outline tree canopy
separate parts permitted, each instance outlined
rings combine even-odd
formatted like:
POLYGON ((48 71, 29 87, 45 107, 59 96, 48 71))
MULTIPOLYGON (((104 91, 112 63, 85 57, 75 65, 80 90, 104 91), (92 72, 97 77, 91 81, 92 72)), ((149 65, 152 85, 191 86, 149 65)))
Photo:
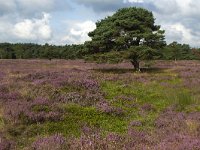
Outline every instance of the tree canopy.
MULTIPOLYGON (((101 20, 96 23, 96 29, 88 34, 93 40, 85 43, 89 50, 91 54, 108 52, 113 51, 119 51, 130 50, 130 56, 127 57, 133 59, 132 61, 139 63, 138 59, 144 59, 155 53, 153 49, 157 49, 161 48, 166 45, 164 34, 164 31, 160 29, 160 25, 155 25, 155 19, 153 16, 152 12, 142 8, 131 7, 129 8, 124 8, 120 9, 113 15, 101 20), (140 46, 145 47, 143 50, 142 48, 133 50, 133 48, 140 46), (137 57, 133 57, 132 51, 137 57), (141 54, 145 54, 142 57, 141 54), (138 52, 138 54, 135 53, 138 52)), ((133 66, 137 68, 138 64, 133 66)))

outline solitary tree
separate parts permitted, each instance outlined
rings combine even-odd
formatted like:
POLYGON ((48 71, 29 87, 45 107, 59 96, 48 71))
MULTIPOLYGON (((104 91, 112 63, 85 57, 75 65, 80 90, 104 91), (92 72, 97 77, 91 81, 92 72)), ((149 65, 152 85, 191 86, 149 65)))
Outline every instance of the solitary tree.
POLYGON ((131 59, 132 64, 134 65, 135 69, 139 70, 139 59, 147 59, 152 58, 156 51, 154 51, 162 47, 166 44, 164 40, 164 31, 160 30, 160 26, 154 25, 155 21, 152 12, 142 8, 131 7, 127 8, 120 9, 113 15, 106 18, 96 23, 96 29, 88 34, 92 40, 85 43, 89 50, 90 54, 102 53, 114 51, 123 51, 127 54, 122 57, 131 59), (142 48, 136 48, 140 46, 142 48))

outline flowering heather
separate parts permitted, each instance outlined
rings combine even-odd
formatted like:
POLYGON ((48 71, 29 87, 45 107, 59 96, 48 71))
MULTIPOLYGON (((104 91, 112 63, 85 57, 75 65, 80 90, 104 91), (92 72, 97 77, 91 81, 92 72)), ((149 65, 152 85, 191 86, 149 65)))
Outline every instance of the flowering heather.
POLYGON ((106 136, 101 136, 99 133, 95 132, 91 134, 84 134, 79 138, 73 139, 69 141, 69 149, 76 150, 89 150, 87 149, 94 150, 98 149, 107 150, 123 149, 132 150, 143 149, 148 146, 148 140, 146 137, 145 133, 137 131, 131 130, 129 130, 126 136, 114 133, 110 133, 106 136))
POLYGON ((10 150, 15 149, 15 146, 13 142, 4 138, 3 136, 0 136, 0 150, 10 150))
POLYGON ((8 93, 9 92, 8 85, 4 84, 0 84, 0 92, 3 93, 8 93))
POLYGON ((193 113, 185 114, 187 113, 177 112, 173 111, 173 109, 169 109, 161 115, 160 116, 156 122, 157 131, 156 131, 159 136, 159 140, 158 144, 153 148, 156 149, 161 149, 168 150, 172 149, 183 150, 187 149, 188 150, 196 150, 200 149, 200 124, 198 120, 200 114, 198 113, 193 113))
POLYGON ((184 85, 189 88, 194 88, 195 86, 195 90, 193 90, 193 92, 197 90, 198 92, 200 91, 199 87, 200 81, 199 77, 200 73, 200 64, 198 62, 194 61, 187 62, 185 61, 181 61, 176 64, 180 67, 175 68, 174 71, 178 73, 179 77, 183 79, 184 81, 184 85))
POLYGON ((193 112, 189 114, 188 115, 188 119, 193 120, 195 120, 199 122, 200 124, 200 112, 193 112))
POLYGON ((100 149, 104 150, 121 149, 124 147, 124 137, 114 133, 110 133, 105 137, 102 136, 98 133, 100 132, 92 132, 92 130, 88 128, 87 129, 87 133, 82 134, 80 138, 74 138, 70 139, 68 143, 69 143, 69 149, 74 150, 97 150, 95 149, 102 150, 100 149))
POLYGON ((183 127, 184 128, 186 124, 182 121, 186 119, 186 114, 181 112, 178 113, 170 109, 169 110, 165 110, 167 111, 165 112, 159 116, 155 123, 156 127, 163 129, 164 128, 173 127, 174 129, 178 128, 176 129, 180 129, 180 127, 183 127))
POLYGON ((5 89, 1 91, 0 92, 0 102, 4 102, 2 103, 5 104, 10 101, 15 101, 17 99, 21 99, 21 95, 19 93, 15 92, 10 92, 10 93, 6 91, 6 89, 5 89))
POLYGON ((99 88, 98 82, 90 79, 86 79, 78 81, 80 83, 77 83, 78 85, 90 90, 90 89, 95 90, 99 88))
POLYGON ((33 74, 31 73, 21 79, 28 82, 32 82, 37 85, 46 84, 51 84, 55 86, 55 87, 66 86, 75 86, 84 88, 90 90, 98 90, 99 86, 98 82, 91 78, 91 76, 86 72, 79 70, 75 70, 75 73, 73 69, 67 69, 69 70, 58 72, 51 72, 47 71, 43 72, 37 72, 33 74))
POLYGON ((2 81, 4 79, 5 75, 5 73, 0 71, 0 81, 2 81))
POLYGON ((63 137, 63 136, 59 134, 54 134, 56 135, 53 135, 49 137, 44 138, 40 138, 32 144, 32 149, 35 150, 63 150, 67 149, 67 145, 65 137, 63 137))
POLYGON ((200 140, 198 137, 177 133, 168 134, 162 139, 156 139, 156 137, 152 136, 142 131, 132 130, 134 129, 129 129, 126 135, 122 135, 114 133, 109 133, 108 135, 104 136, 100 135, 99 132, 94 132, 89 128, 85 127, 84 132, 79 138, 71 138, 67 140, 62 136, 60 135, 56 135, 45 138, 41 138, 32 144, 32 148, 36 150, 45 149, 61 149, 82 150, 86 150, 90 149, 91 150, 102 149, 106 150, 125 149, 129 150, 148 149, 163 150, 161 149, 167 150, 171 150, 172 148, 176 150, 198 150, 200 147, 200 140))
POLYGON ((60 102, 65 103, 73 103, 78 104, 84 106, 95 106, 97 103, 98 102, 104 99, 103 94, 99 92, 95 92, 97 93, 91 91, 87 91, 87 92, 80 93, 76 92, 71 92, 64 94, 62 94, 58 99, 60 102))
POLYGON ((187 135, 181 134, 177 134, 175 133, 171 135, 166 136, 168 137, 166 138, 157 145, 152 148, 154 149, 165 150, 169 150, 173 149, 178 150, 199 150, 200 148, 200 137, 194 137, 187 135))
POLYGON ((141 106, 141 109, 145 111, 150 111, 154 110, 154 107, 150 104, 145 104, 141 106))
MULTIPOLYGON (((104 64, 86 63, 81 60, 70 61, 62 60, 2 60, 0 64, 0 125, 0 132, 6 137, 0 136, 0 149, 15 149, 50 150, 63 150, 67 149, 74 150, 114 150, 118 149, 127 150, 150 149, 155 150, 200 150, 200 108, 198 103, 194 103, 191 99, 195 98, 195 100, 200 98, 200 81, 199 77, 200 73, 200 63, 196 61, 156 61, 151 68, 142 68, 140 73, 134 71, 133 67, 130 62, 125 62, 118 64, 104 64), (184 100, 185 94, 181 91, 187 91, 189 98, 184 100), (184 109, 177 109, 177 104, 184 105, 184 109), (179 97, 179 104, 174 97, 179 97), (6 139, 12 139, 14 142, 8 140, 6 139)), ((140 66, 145 67, 143 61, 140 66)))
POLYGON ((138 127, 142 126, 142 122, 140 121, 132 121, 129 126, 132 127, 138 127))
POLYGON ((64 103, 71 103, 69 102, 74 103, 80 103, 83 99, 82 95, 78 94, 80 93, 75 92, 72 92, 68 93, 64 95, 63 95, 60 97, 60 101, 64 103))
POLYGON ((100 101, 97 105, 97 109, 102 112, 105 113, 115 115, 123 115, 124 113, 123 109, 122 108, 118 108, 110 105, 108 102, 104 101, 100 101))
POLYGON ((122 100, 126 102, 127 101, 135 101, 135 97, 133 96, 132 96, 121 95, 114 98, 117 100, 122 100))
POLYGON ((23 123, 35 123, 47 121, 59 121, 62 117, 59 111, 57 109, 56 111, 56 105, 52 105, 54 104, 50 101, 46 99, 39 98, 32 101, 18 100, 11 100, 5 103, 5 119, 13 122, 16 123, 22 122, 23 123), (54 106, 55 108, 53 108, 54 106))

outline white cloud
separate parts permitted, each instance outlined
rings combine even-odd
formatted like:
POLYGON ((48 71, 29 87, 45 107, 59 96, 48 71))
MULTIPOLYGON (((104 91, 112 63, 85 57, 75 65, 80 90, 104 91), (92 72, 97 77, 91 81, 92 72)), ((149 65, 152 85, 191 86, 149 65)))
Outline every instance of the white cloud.
POLYGON ((33 27, 34 25, 32 21, 28 19, 24 20, 23 22, 17 23, 14 27, 13 32, 15 35, 16 36, 23 39, 31 39, 35 38, 35 35, 32 34, 33 28, 35 27, 33 27))
POLYGON ((92 32, 96 27, 95 23, 92 21, 86 21, 82 22, 68 22, 69 26, 69 29, 67 35, 63 36, 64 37, 60 40, 64 43, 76 44, 75 43, 81 44, 85 42, 86 41, 91 40, 89 36, 88 38, 88 34, 91 30, 92 32))
POLYGON ((45 43, 52 39, 52 30, 50 24, 50 18, 51 16, 47 13, 43 13, 41 17, 40 18, 22 19, 19 20, 12 17, 13 18, 8 18, 11 16, 4 17, 0 17, 0 42, 30 42, 45 43))
MULTIPOLYGON (((66 1, 64 0, 9 0, 0 0, 0 42, 28 42, 45 43, 50 41, 48 40, 52 40, 53 34, 53 29, 52 24, 54 24, 51 18, 51 20, 50 21, 50 16, 52 16, 52 13, 62 12, 64 7, 66 9, 70 8, 66 1), (47 12, 45 13, 42 12, 47 12), (43 14, 42 16, 40 15, 43 14)), ((56 18, 53 19, 56 20, 56 18)))
POLYGON ((167 30, 166 31, 166 35, 169 40, 170 38, 169 42, 172 42, 177 40, 181 42, 184 42, 191 41, 192 37, 191 35, 191 31, 185 27, 180 23, 175 23, 177 24, 167 24, 163 26, 163 29, 167 30))
POLYGON ((16 23, 12 31, 15 36, 23 40, 47 40, 51 38, 52 32, 50 27, 49 24, 50 15, 46 13, 43 13, 43 17, 40 19, 26 19, 21 22, 16 23))
POLYGON ((181 43, 191 44, 189 45, 193 46, 197 46, 197 48, 200 44, 199 38, 200 34, 200 31, 196 31, 196 33, 194 34, 192 29, 190 28, 188 28, 181 23, 176 23, 172 24, 166 24, 161 27, 166 31, 166 38, 169 44, 170 43, 174 41, 177 41, 181 43))
POLYGON ((175 24, 171 25, 171 29, 169 30, 171 30, 182 33, 182 42, 192 41, 191 40, 192 38, 191 31, 192 30, 188 29, 180 23, 175 24))

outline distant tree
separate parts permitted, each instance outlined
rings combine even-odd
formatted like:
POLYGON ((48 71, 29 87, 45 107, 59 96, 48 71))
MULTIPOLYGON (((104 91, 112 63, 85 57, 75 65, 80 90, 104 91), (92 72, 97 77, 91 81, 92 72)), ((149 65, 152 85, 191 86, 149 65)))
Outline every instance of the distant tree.
POLYGON ((43 53, 42 57, 50 60, 53 59, 53 50, 52 46, 47 43, 43 46, 43 53))
POLYGON ((186 44, 181 44, 177 42, 175 42, 175 41, 171 43, 164 48, 162 52, 165 59, 173 60, 177 61, 175 60, 186 60, 195 59, 195 55, 193 53, 191 47, 190 49, 190 45, 186 44))
POLYGON ((196 59, 200 60, 200 49, 196 49, 194 48, 193 47, 192 52, 196 59))
POLYGON ((4 59, 4 51, 1 47, 0 50, 0 59, 4 59))
POLYGON ((16 56, 14 50, 13 51, 12 47, 8 47, 4 50, 6 55, 5 56, 6 59, 16 59, 16 56))
POLYGON ((129 51, 129 57, 136 70, 139 70, 139 60, 142 59, 149 58, 150 55, 154 54, 155 50, 153 49, 159 49, 166 45, 164 38, 164 31, 160 30, 160 26, 154 24, 155 22, 152 12, 142 8, 131 7, 129 8, 124 8, 119 10, 113 15, 108 17, 96 23, 96 29, 88 34, 93 40, 85 43, 88 48, 88 53, 92 54, 109 52, 114 51, 129 51))

